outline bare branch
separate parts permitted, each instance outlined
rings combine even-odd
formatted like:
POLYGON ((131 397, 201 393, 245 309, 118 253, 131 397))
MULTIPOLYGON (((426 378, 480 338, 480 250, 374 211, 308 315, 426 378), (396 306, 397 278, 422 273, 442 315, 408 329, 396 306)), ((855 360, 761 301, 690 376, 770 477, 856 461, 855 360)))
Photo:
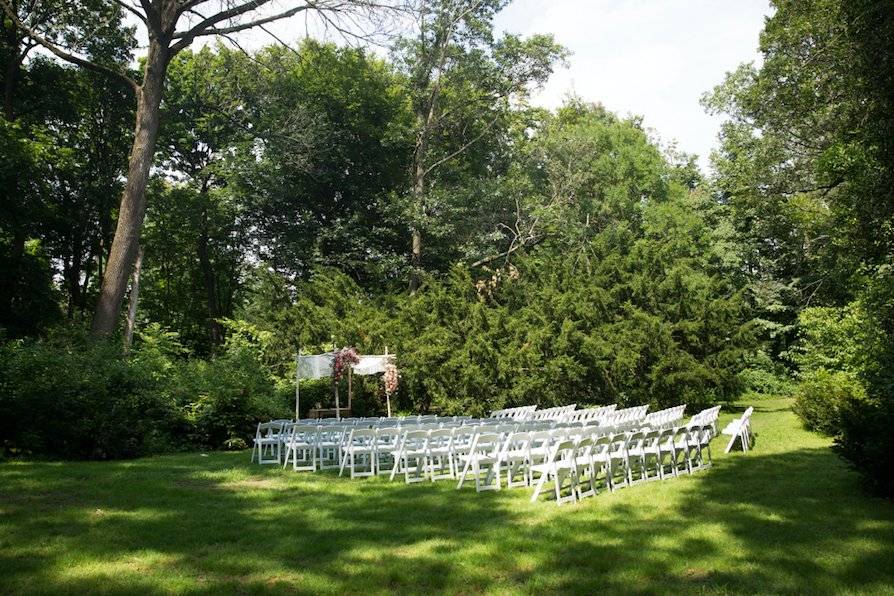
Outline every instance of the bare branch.
POLYGON ((59 47, 23 23, 13 9, 8 0, 0 0, 3 7, 8 16, 18 28, 25 32, 31 38, 59 58, 87 69, 114 77, 127 83, 137 93, 140 87, 137 82, 122 72, 114 69, 77 56, 59 47))
MULTIPOLYGON (((209 30, 213 29, 215 25, 223 21, 241 16, 246 13, 253 11, 270 2, 272 0, 250 0, 226 10, 217 13, 205 19, 186 31, 176 32, 173 35, 173 39, 192 39, 200 35, 207 35, 209 30)), ((295 8, 302 9, 307 7, 303 5, 295 8)), ((221 31, 224 33, 230 33, 234 31, 221 31)), ((293 10, 298 11, 293 8, 286 12, 293 10)))
POLYGON ((471 267, 479 267, 509 256, 514 253, 523 248, 530 248, 542 242, 546 238, 542 237, 532 237, 513 245, 507 250, 497 254, 482 258, 471 264, 471 267))
POLYGON ((476 142, 485 136, 493 127, 496 122, 494 118, 483 131, 454 151, 433 163, 424 170, 424 175, 427 175, 437 167, 455 157, 463 152, 476 142))
POLYGON ((148 23, 145 15, 129 4, 123 0, 113 0, 116 4, 128 11, 135 16, 141 21, 148 27, 148 23))
MULTIPOLYGON (((205 29, 201 29, 201 23, 186 32, 175 33, 174 38, 180 40, 172 46, 172 52, 175 53, 188 46, 196 37, 212 35, 228 35, 281 20, 310 9, 312 5, 305 4, 270 16, 227 27, 217 27, 211 26, 205 29)), ((219 22, 224 19, 217 20, 220 14, 207 18, 204 23, 212 21, 219 22)), ((255 0, 261 4, 270 0, 255 0)))

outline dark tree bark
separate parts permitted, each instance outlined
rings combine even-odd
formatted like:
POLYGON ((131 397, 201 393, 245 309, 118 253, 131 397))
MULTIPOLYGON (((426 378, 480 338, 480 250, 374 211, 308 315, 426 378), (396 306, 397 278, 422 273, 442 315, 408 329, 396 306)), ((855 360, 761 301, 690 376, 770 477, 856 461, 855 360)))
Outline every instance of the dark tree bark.
MULTIPOLYGON (((220 303, 217 279, 210 259, 208 246, 209 240, 208 220, 207 209, 202 212, 202 228, 197 243, 197 253, 199 260, 199 266, 206 292, 208 316, 208 325, 209 339, 213 345, 220 345, 223 340, 223 329, 218 320, 223 314, 220 303)), ((203 188, 203 193, 207 191, 203 188)))
POLYGON ((97 335, 109 335, 115 330, 128 282, 138 250, 138 244, 146 206, 146 194, 151 166, 153 162, 159 126, 159 110, 170 53, 165 40, 150 39, 149 50, 146 60, 143 83, 138 89, 135 133, 133 145, 129 160, 127 182, 121 201, 115 234, 102 280, 102 284, 92 324, 92 332, 97 335))
POLYGON ((129 350, 132 344, 139 299, 140 283, 140 276, 142 267, 143 255, 143 250, 141 246, 138 251, 133 271, 127 316, 124 337, 124 346, 125 350, 129 350))

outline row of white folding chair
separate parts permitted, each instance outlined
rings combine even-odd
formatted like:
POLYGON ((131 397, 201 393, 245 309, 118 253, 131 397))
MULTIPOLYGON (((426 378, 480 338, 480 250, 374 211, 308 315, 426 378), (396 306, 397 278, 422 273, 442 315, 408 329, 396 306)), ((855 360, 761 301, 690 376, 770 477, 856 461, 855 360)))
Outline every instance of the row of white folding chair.
MULTIPOLYGON (((402 470, 407 483, 418 481, 428 477, 433 480, 455 477, 457 458, 468 450, 475 436, 482 433, 495 432, 501 436, 515 431, 517 424, 468 425, 418 424, 399 427, 382 427, 374 429, 354 428, 347 431, 339 445, 333 440, 326 444, 326 448, 337 450, 341 475, 347 467, 352 478, 390 472, 392 480, 402 470)), ((328 467, 325 463, 332 461, 332 456, 327 457, 323 449, 317 449, 321 469, 328 467)))
MULTIPOLYGON (((347 422, 311 425, 304 423, 262 423, 258 428, 252 460, 256 449, 263 463, 282 463, 285 467, 292 459, 294 470, 308 470, 342 468, 345 461, 345 448, 351 441, 352 431, 377 430, 385 431, 391 429, 399 436, 409 431, 428 431, 457 428, 470 422, 470 419, 460 417, 439 419, 432 417, 420 421, 416 419, 407 419, 400 425, 394 419, 375 426, 358 419, 347 422), (275 457, 264 461, 262 455, 276 453, 275 457), (284 448, 285 460, 283 463, 281 453, 284 448)), ((505 433, 513 430, 517 427, 513 423, 509 425, 501 425, 500 432, 505 433)), ((362 445, 355 444, 352 449, 356 456, 363 450, 362 445)), ((357 432, 358 442, 368 433, 357 432)), ((479 426, 472 420, 471 428, 479 426)), ((352 468, 353 476, 358 473, 352 468)))
POLYGON ((686 405, 681 405, 650 413, 646 415, 643 421, 643 425, 652 428, 666 428, 679 425, 677 423, 682 420, 686 405))
POLYGON ((599 493, 596 487, 599 474, 603 474, 606 488, 612 491, 642 481, 663 479, 670 475, 676 476, 684 471, 690 473, 711 466, 710 441, 713 435, 711 426, 685 427, 660 430, 647 430, 611 435, 596 435, 580 437, 569 436, 560 438, 554 443, 547 459, 540 463, 531 463, 532 475, 540 474, 531 499, 535 502, 548 481, 552 480, 557 504, 571 502, 599 493), (639 479, 634 479, 634 467, 639 467, 639 479))
POLYGON ((571 411, 575 410, 577 404, 570 404, 570 405, 554 407, 541 410, 537 410, 532 413, 528 419, 531 420, 547 420, 551 419, 560 420, 571 411))
POLYGON ((715 434, 717 433, 717 423, 721 406, 717 405, 703 410, 692 416, 688 425, 693 425, 700 424, 698 425, 710 424, 714 430, 715 434))
MULTIPOLYGON (((469 452, 461 455, 460 459, 463 465, 457 488, 461 488, 469 475, 474 478, 477 491, 488 490, 499 490, 501 486, 501 473, 504 468, 507 474, 507 485, 511 487, 530 484, 530 465, 532 461, 540 462, 545 459, 551 447, 556 441, 572 436, 579 437, 596 432, 597 426, 582 427, 532 428, 528 425, 521 425, 513 433, 497 433, 500 443, 494 443, 491 436, 477 437, 469 452), (516 481, 516 477, 520 472, 524 475, 522 481, 516 481)), ((486 432, 482 435, 494 434, 486 432)))
POLYGON ((610 404, 612 405, 576 410, 574 410, 566 414, 564 421, 573 423, 598 421, 616 409, 616 404, 610 404))
MULTIPOLYGON (((589 440, 600 449, 575 455, 576 465, 586 465, 588 489, 584 491, 578 484, 573 492, 579 497, 596 493, 595 477, 598 472, 604 471, 606 487, 612 490, 636 482, 633 463, 640 462, 640 480, 664 478, 668 464, 675 476, 682 462, 688 472, 702 467, 700 435, 701 429, 686 429, 650 430, 610 435, 598 435, 595 427, 546 431, 513 433, 501 441, 494 432, 480 435, 467 456, 463 456, 464 467, 458 485, 460 489, 470 473, 475 480, 477 490, 499 490, 501 486, 501 473, 505 468, 508 487, 532 484, 535 474, 546 474, 535 491, 534 500, 549 478, 553 478, 560 503, 566 498, 561 495, 563 482, 570 479, 563 473, 570 470, 570 462, 558 463, 555 458, 567 458, 568 443, 590 445, 589 440), (650 457, 656 465, 654 476, 650 476, 650 457), (515 481, 521 472, 522 482, 515 481), (681 462, 679 454, 685 455, 681 462)), ((710 426, 703 437, 710 441, 710 426)), ((581 470, 569 472, 580 476, 581 470)), ((576 476, 571 482, 579 483, 576 476)))
POLYGON ((608 426, 613 425, 623 425, 641 422, 646 416, 649 406, 643 405, 617 410, 608 414, 599 421, 608 426))
POLYGON ((535 405, 528 406, 524 406, 497 410, 492 411, 489 417, 491 419, 501 419, 505 418, 522 419, 527 418, 530 414, 536 410, 537 406, 535 405))
POLYGON ((409 431, 401 435, 390 476, 392 481, 401 470, 404 474, 406 483, 419 482, 427 478, 433 481, 445 478, 455 478, 457 470, 481 436, 494 435, 500 438, 515 431, 517 424, 492 424, 490 425, 467 425, 450 428, 409 431))

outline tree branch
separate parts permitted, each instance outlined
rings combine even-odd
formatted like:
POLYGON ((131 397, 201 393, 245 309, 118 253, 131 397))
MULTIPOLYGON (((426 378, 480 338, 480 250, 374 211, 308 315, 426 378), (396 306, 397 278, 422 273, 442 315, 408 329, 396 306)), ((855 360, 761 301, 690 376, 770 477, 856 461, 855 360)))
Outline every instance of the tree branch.
POLYGON ((128 11, 133 15, 137 17, 144 25, 148 27, 148 23, 145 15, 129 4, 123 0, 113 0, 113 2, 128 11))
POLYGON ((455 157, 463 152, 480 139, 483 138, 486 133, 490 131, 496 122, 494 118, 483 131, 457 149, 446 156, 436 161, 424 170, 424 175, 427 175, 437 167, 455 157))
MULTIPOLYGON (((177 52, 191 44, 196 37, 212 35, 228 35, 267 24, 293 16, 303 11, 313 8, 312 5, 305 4, 274 15, 227 27, 214 27, 213 23, 202 30, 201 23, 186 32, 174 33, 174 39, 180 39, 172 47, 172 54, 177 52)), ((218 19, 219 14, 208 18, 202 23, 207 23, 211 21, 218 22, 226 19, 218 19)), ((257 0, 259 6, 270 0, 257 0)), ((245 12, 251 9, 246 9, 245 12)))
POLYGON ((32 39, 61 59, 84 68, 118 78, 128 84, 137 93, 140 87, 137 82, 122 72, 77 56, 66 51, 51 42, 43 36, 24 24, 12 8, 8 0, 0 0, 7 15, 17 27, 26 33, 32 39))
POLYGON ((479 267, 488 264, 501 258, 507 257, 523 248, 532 247, 544 241, 546 237, 539 237, 535 238, 529 238, 510 247, 509 249, 498 254, 485 257, 471 264, 471 267, 479 267))
MULTIPOLYGON (((270 2, 272 0, 249 0, 249 1, 220 12, 208 17, 186 31, 175 32, 172 37, 174 39, 183 39, 187 38, 191 40, 197 36, 205 34, 217 24, 223 21, 240 16, 246 13, 253 11, 270 2)), ((306 4, 295 8, 302 9, 306 8, 306 4)), ((289 12, 296 9, 294 8, 284 12, 289 12)))

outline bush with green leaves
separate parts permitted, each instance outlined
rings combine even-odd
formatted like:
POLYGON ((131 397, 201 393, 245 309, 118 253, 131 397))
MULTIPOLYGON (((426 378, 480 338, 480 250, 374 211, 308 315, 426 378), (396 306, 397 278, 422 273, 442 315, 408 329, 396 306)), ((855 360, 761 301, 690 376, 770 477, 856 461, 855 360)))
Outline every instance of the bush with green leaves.
POLYGON ((183 437, 184 421, 177 407, 164 396, 165 373, 151 363, 126 358, 119 343, 92 339, 79 329, 57 329, 44 339, 28 339, 11 341, 0 347, 0 434, 5 452, 13 454, 35 454, 61 457, 105 459, 137 456, 170 449, 180 445, 183 437))
POLYGON ((793 410, 802 420, 806 428, 831 436, 840 434, 842 426, 842 413, 844 409, 854 407, 856 403, 866 399, 865 389, 858 379, 849 373, 838 371, 834 372, 819 370, 804 378, 796 389, 793 410))
POLYGON ((857 468, 862 471, 866 482, 874 491, 887 495, 894 495, 894 434, 890 431, 894 423, 894 374, 890 363, 894 360, 894 346, 891 338, 894 309, 890 280, 883 277, 869 284, 863 298, 874 303, 870 309, 860 300, 839 308, 824 307, 804 309, 799 317, 799 340, 791 352, 791 359, 800 366, 801 382, 796 391, 795 410, 807 427, 834 436, 837 450, 857 468))
POLYGON ((788 357, 798 368, 800 381, 795 390, 795 411, 807 428, 833 436, 838 436, 842 428, 841 415, 846 402, 850 408, 859 408, 866 398, 866 376, 871 358, 874 335, 865 309, 858 301, 842 307, 815 307, 804 309, 798 317, 798 340, 789 352, 788 357))
POLYGON ((230 321, 230 332, 222 353, 207 361, 195 359, 184 364, 182 370, 183 380, 177 402, 184 404, 191 429, 191 437, 195 443, 215 448, 246 448, 258 422, 278 418, 291 418, 293 415, 289 407, 292 391, 278 389, 275 379, 264 359, 265 334, 243 324, 238 326, 230 321))
POLYGON ((221 353, 210 360, 188 359, 176 333, 151 325, 140 331, 132 351, 125 354, 119 341, 102 341, 89 337, 83 330, 60 327, 51 331, 47 338, 12 340, 0 346, 0 439, 6 454, 98 459, 124 458, 187 448, 243 448, 249 444, 258 420, 291 416, 292 387, 279 385, 263 358, 261 343, 244 331, 234 331, 221 353))

